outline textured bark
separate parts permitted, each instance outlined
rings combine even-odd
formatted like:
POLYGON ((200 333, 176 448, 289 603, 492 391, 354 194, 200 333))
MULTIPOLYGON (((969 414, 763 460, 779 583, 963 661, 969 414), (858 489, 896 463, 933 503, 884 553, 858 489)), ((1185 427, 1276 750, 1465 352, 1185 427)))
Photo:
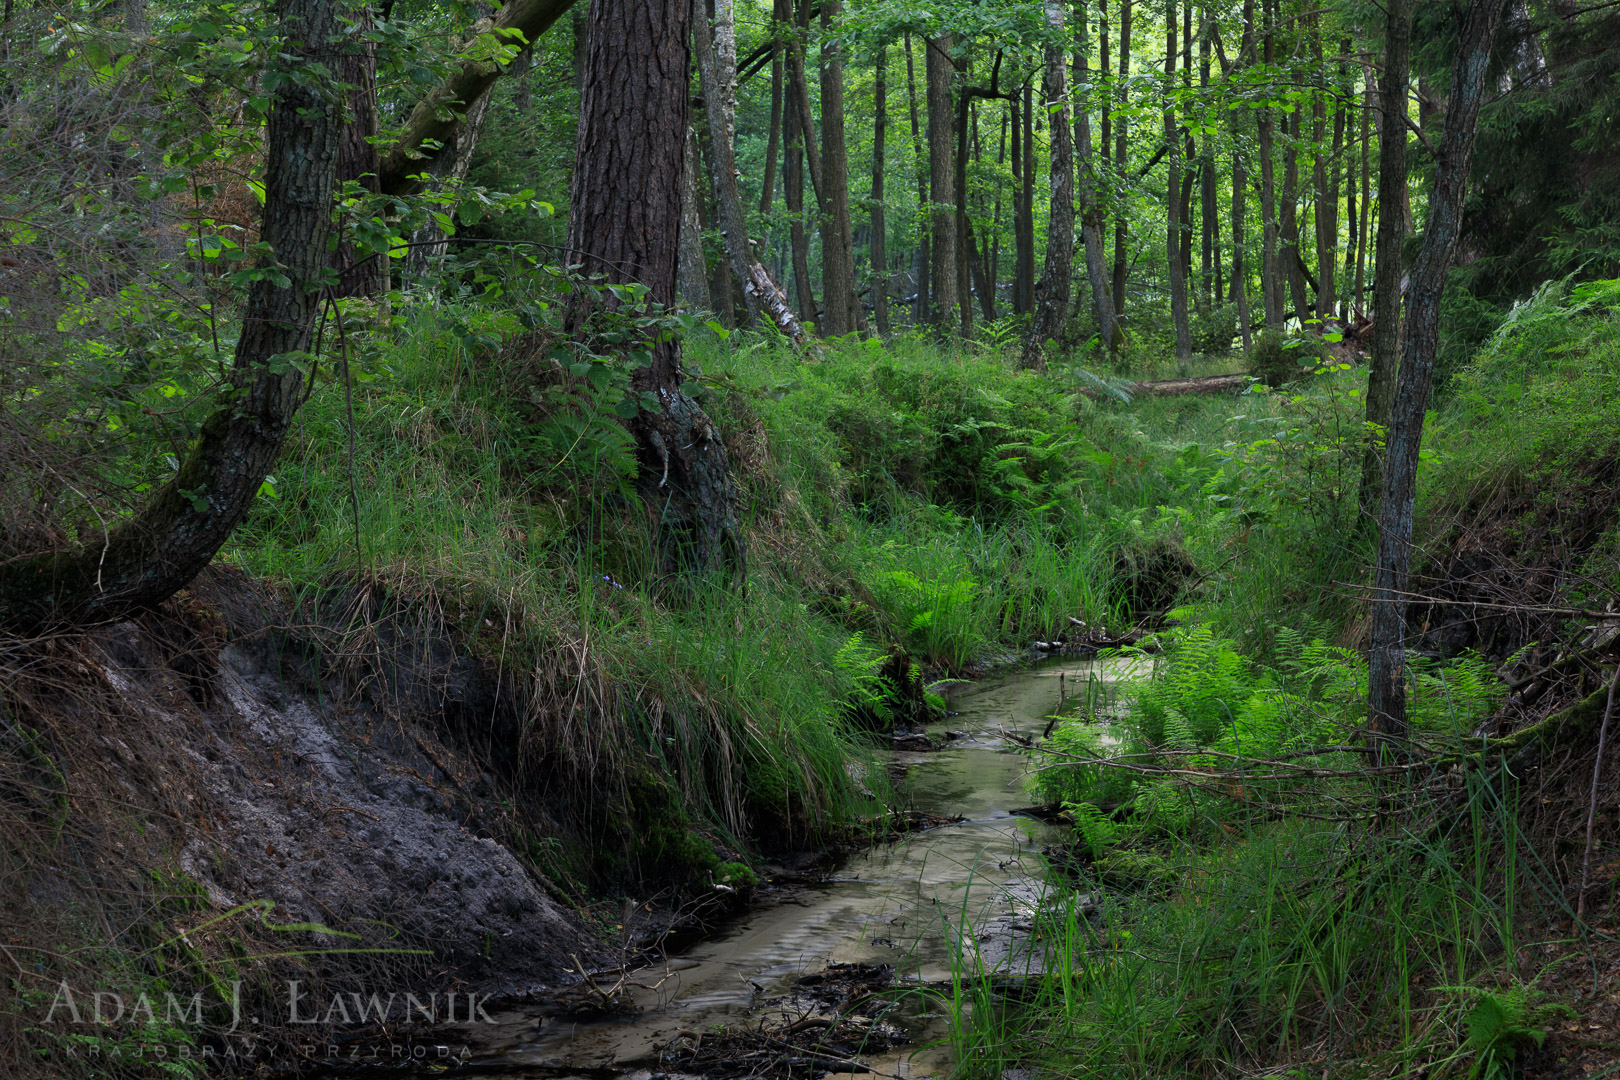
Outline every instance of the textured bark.
MULTIPOLYGON (((1128 122, 1125 116, 1128 92, 1133 0, 1120 0, 1118 105, 1115 136, 1115 173, 1118 185, 1117 196, 1121 201, 1128 182, 1128 122)), ((1122 201, 1115 220, 1113 275, 1113 295, 1116 320, 1124 320, 1126 281, 1129 263, 1128 248, 1128 217, 1122 201)))
POLYGON ((800 128, 804 158, 819 213, 825 209, 824 181, 818 148, 818 134, 815 123, 815 116, 808 90, 805 52, 809 35, 810 0, 799 0, 796 15, 797 32, 789 56, 790 75, 789 90, 793 96, 800 128))
POLYGON ((1033 88, 1027 81, 1024 87, 1021 115, 1023 136, 1023 166, 1019 177, 1021 194, 1018 206, 1018 242, 1016 267, 1017 283, 1016 295, 1022 297, 1022 304, 1017 313, 1032 313, 1034 308, 1035 254, 1034 205, 1036 158, 1034 147, 1034 111, 1033 88))
MULTIPOLYGON (((469 56, 454 73, 419 102, 408 117, 403 134, 379 166, 379 189, 386 194, 408 194, 418 189, 411 177, 424 171, 424 161, 436 157, 438 152, 424 149, 429 142, 448 143, 470 108, 486 95, 504 69, 492 60, 471 58, 488 49, 482 40, 474 40, 462 53, 469 56)), ((534 41, 574 4, 574 0, 509 0, 478 37, 492 37, 499 44, 517 44, 534 41), (511 30, 521 35, 521 40, 510 35, 511 30)))
POLYGON ((830 34, 842 8, 839 0, 821 0, 820 8, 823 36, 821 51, 821 124, 823 177, 822 257, 823 267, 823 336, 839 336, 857 331, 860 321, 854 286, 854 268, 851 215, 848 188, 848 166, 844 135, 843 64, 841 43, 830 34))
POLYGON ((1372 235, 1372 216, 1374 207, 1371 198, 1370 175, 1371 119, 1374 109, 1374 79, 1369 55, 1363 53, 1364 79, 1363 105, 1360 121, 1360 154, 1361 212, 1362 225, 1359 244, 1357 245, 1354 278, 1354 306, 1358 315, 1365 312, 1365 268, 1366 254, 1372 235))
POLYGON ((684 144, 684 167, 681 180, 681 207, 677 291, 683 306, 689 309, 708 310, 712 305, 708 286, 706 260, 703 247, 701 212, 701 197, 697 183, 699 169, 696 133, 688 127, 684 144))
MULTIPOLYGON (((1384 430, 1389 426, 1401 348, 1401 282, 1407 208, 1407 95, 1409 78, 1413 0, 1387 0, 1384 65, 1379 80, 1379 132, 1378 223, 1374 263, 1374 319, 1366 413, 1367 422, 1384 430)), ((1364 455, 1361 483, 1362 520, 1370 522, 1376 513, 1382 466, 1377 446, 1370 441, 1364 455)))
MULTIPOLYGON (((691 30, 708 130, 710 188, 726 258, 732 272, 739 281, 746 281, 754 258, 750 250, 733 149, 735 125, 736 52, 730 0, 715 0, 715 16, 712 30, 700 14, 695 17, 691 30)), ((756 322, 760 315, 759 301, 749 290, 743 290, 750 319, 756 322)))
MULTIPOLYGON (((1241 147, 1234 145, 1232 157, 1231 221, 1233 254, 1231 289, 1232 298, 1237 307, 1239 326, 1243 347, 1246 354, 1252 347, 1252 328, 1247 287, 1248 281, 1246 225, 1246 199, 1249 177, 1242 159, 1241 147)), ((1253 0, 1245 0, 1243 11, 1243 36, 1238 65, 1250 63, 1254 55, 1253 0)))
MULTIPOLYGON (((354 36, 339 60, 338 79, 350 87, 347 93, 348 118, 340 138, 336 182, 340 190, 348 181, 357 181, 365 191, 375 194, 378 190, 378 173, 380 157, 374 140, 378 130, 376 42, 362 40, 374 27, 369 8, 361 6, 351 12, 354 36)), ((333 253, 332 266, 339 271, 339 281, 333 294, 343 297, 384 295, 388 290, 388 259, 383 256, 360 256, 353 243, 343 238, 333 253)))
POLYGON ((760 209, 761 215, 770 215, 777 178, 777 164, 780 148, 783 109, 784 71, 782 42, 791 18, 791 0, 774 0, 772 23, 770 111, 766 158, 766 168, 761 192, 760 209))
MULTIPOLYGON (((1036 290, 1034 319, 1024 345, 1021 361, 1023 367, 1046 370, 1045 341, 1059 339, 1069 312, 1075 231, 1074 169, 1065 48, 1056 41, 1046 46, 1042 96, 1050 130, 1049 177, 1050 201, 1048 234, 1042 276, 1036 290)), ((1046 17, 1055 33, 1063 30, 1065 15, 1062 0, 1046 0, 1046 17)))
MULTIPOLYGON (((265 198, 260 237, 274 255, 260 265, 277 270, 285 286, 265 277, 250 285, 231 371, 229 397, 206 421, 174 479, 161 487, 136 516, 84 550, 47 552, 0 564, 0 624, 24 631, 113 620, 168 599, 207 565, 251 507, 278 454, 301 397, 303 370, 295 359, 306 352, 328 262, 335 175, 345 112, 339 98, 327 88, 289 79, 276 90, 265 136, 265 198)), ((322 65, 335 72, 341 57, 339 5, 335 0, 284 0, 279 9, 285 41, 280 49, 297 65, 322 65)))
MULTIPOLYGON (((1087 279, 1100 338, 1110 351, 1116 350, 1123 341, 1109 289, 1102 234, 1104 225, 1102 210, 1097 198, 1095 179, 1096 172, 1089 113, 1091 93, 1088 89, 1075 106, 1074 137, 1076 213, 1078 217, 1087 279)), ((1073 62, 1076 86, 1090 86, 1087 12, 1084 0, 1076 0, 1075 22, 1078 40, 1073 62)), ((1111 111, 1105 90, 1102 113, 1104 117, 1104 161, 1107 161, 1107 117, 1111 111)), ((1102 73, 1107 73, 1106 36, 1100 61, 1102 73)))
MULTIPOLYGON (((689 0, 595 0, 591 4, 573 188, 567 259, 610 283, 640 282, 649 288, 651 301, 672 306, 676 297, 681 176, 684 171, 689 113, 687 36, 691 7, 689 0)), ((643 504, 657 513, 662 560, 669 569, 713 569, 742 562, 743 550, 736 518, 738 499, 721 436, 696 403, 683 392, 678 340, 653 342, 650 362, 632 373, 632 389, 655 395, 661 408, 640 413, 630 426, 637 439, 643 504)), ((571 325, 577 333, 597 295, 581 289, 571 312, 571 325)))
POLYGON ((957 226, 954 207, 955 197, 953 149, 953 85, 955 69, 950 57, 953 42, 950 34, 942 34, 928 40, 925 50, 929 135, 931 229, 930 308, 935 324, 949 333, 958 325, 957 265, 957 226))
POLYGON ((875 320, 879 334, 887 336, 890 331, 888 304, 889 286, 886 253, 886 226, 884 200, 885 147, 887 123, 887 48, 879 48, 876 60, 876 76, 874 92, 874 136, 872 166, 870 224, 871 234, 870 255, 873 277, 872 287, 875 320))
POLYGON ((1440 307, 1447 277, 1460 233, 1478 116, 1486 93, 1492 47, 1506 4, 1505 0, 1473 0, 1466 12, 1452 68, 1452 86, 1436 160, 1436 170, 1422 242, 1412 273, 1408 322, 1388 435, 1379 526, 1380 530, 1369 652, 1369 730, 1376 739, 1402 739, 1407 735, 1404 634, 1417 468, 1425 412, 1428 406, 1438 343, 1440 307))
MULTIPOLYGON (((1187 286, 1180 246, 1182 242, 1180 185, 1182 161, 1182 147, 1178 135, 1173 99, 1166 97, 1163 113, 1163 136, 1169 151, 1167 190, 1167 254, 1176 358, 1184 361, 1190 358, 1191 352, 1187 297, 1187 286)), ((1164 71, 1167 82, 1173 81, 1177 57, 1175 0, 1167 0, 1167 39, 1164 71)))
POLYGON ((1298 219, 1299 181, 1298 143, 1300 120, 1296 112, 1292 117, 1284 116, 1282 126, 1284 141, 1284 175, 1279 210, 1280 258, 1293 302, 1295 316, 1303 329, 1310 317, 1309 306, 1310 300, 1306 285, 1304 268, 1300 247, 1300 235, 1298 219))
POLYGON ((967 204, 968 187, 967 182, 968 143, 972 97, 965 86, 957 97, 957 113, 955 127, 957 142, 954 158, 954 171, 956 247, 956 287, 959 304, 959 333, 965 338, 972 336, 973 302, 970 265, 974 260, 975 245, 972 240, 967 204))

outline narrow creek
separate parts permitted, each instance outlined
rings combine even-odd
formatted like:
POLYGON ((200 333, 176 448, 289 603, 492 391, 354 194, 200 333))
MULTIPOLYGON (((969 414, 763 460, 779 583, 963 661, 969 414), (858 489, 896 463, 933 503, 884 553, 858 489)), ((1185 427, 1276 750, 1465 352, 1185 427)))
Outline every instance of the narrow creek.
MULTIPOLYGON (((1008 811, 1030 803, 1023 781, 1030 761, 1011 735, 1037 739, 1060 700, 1060 675, 1071 697, 1093 680, 1112 681, 1096 661, 1052 660, 997 678, 956 686, 949 695, 952 714, 931 733, 962 732, 941 751, 894 753, 895 761, 908 767, 902 790, 912 809, 961 816, 963 820, 852 855, 837 872, 783 904, 753 912, 683 954, 637 977, 657 988, 636 990, 636 1012, 624 1018, 586 1022, 512 1017, 528 1030, 512 1037, 503 1051, 461 1073, 555 1078, 658 1071, 660 1055, 678 1038, 779 1013, 798 979, 838 963, 890 964, 900 987, 948 984, 960 941, 972 941, 978 964, 1019 972, 1027 962, 1023 932, 1045 885, 1040 847, 1056 838, 1052 827, 1008 811)), ((913 994, 886 1019, 903 1026, 911 1041, 871 1060, 874 1070, 898 1076, 938 1074, 949 1067, 945 1018, 927 994, 913 994)))

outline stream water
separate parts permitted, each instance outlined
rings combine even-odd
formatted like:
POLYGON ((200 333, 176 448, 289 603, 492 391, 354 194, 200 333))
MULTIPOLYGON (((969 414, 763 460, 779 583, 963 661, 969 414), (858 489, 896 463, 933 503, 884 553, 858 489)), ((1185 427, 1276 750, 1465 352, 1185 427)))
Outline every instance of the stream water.
MULTIPOLYGON (((600 1077, 604 1070, 631 1072, 658 1068, 658 1056, 680 1033, 710 1031, 714 1025, 756 1022, 790 991, 796 978, 838 962, 892 964, 903 986, 947 983, 959 942, 972 941, 979 964, 1021 970, 1023 934, 1044 884, 1039 848, 1052 839, 1050 826, 1008 812, 1031 801, 1023 786, 1029 760, 1009 734, 1037 739, 1060 699, 1060 674, 1071 697, 1104 673, 1095 661, 1051 661, 995 679, 957 686, 949 696, 953 715, 939 728, 964 733, 942 751, 894 753, 908 771, 902 786, 912 808, 965 819, 853 855, 836 873, 788 902, 752 913, 639 979, 657 988, 637 990, 637 1013, 626 1018, 583 1023, 552 1017, 511 1042, 495 1062, 501 1075, 556 1078, 573 1072, 600 1077)), ((911 1045, 873 1064, 882 1071, 900 1076, 934 1074, 948 1064, 944 1020, 919 993, 894 1015, 911 1036, 911 1045)))

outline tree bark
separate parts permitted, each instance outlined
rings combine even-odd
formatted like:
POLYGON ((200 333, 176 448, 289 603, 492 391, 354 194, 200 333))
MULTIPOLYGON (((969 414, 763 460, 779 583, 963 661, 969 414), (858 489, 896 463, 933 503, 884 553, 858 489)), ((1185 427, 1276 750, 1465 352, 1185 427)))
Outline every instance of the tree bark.
POLYGON ((774 0, 771 28, 771 73, 770 110, 765 173, 761 191, 760 212, 766 216, 770 215, 777 177, 777 162, 780 150, 783 111, 784 69, 782 54, 782 41, 791 19, 791 0, 774 0))
POLYGON ((1113 296, 1116 321, 1124 323, 1126 282, 1129 264, 1127 245, 1129 225, 1124 199, 1128 186, 1128 121, 1125 115, 1128 97, 1133 0, 1120 0, 1118 107, 1115 136, 1115 174, 1117 178, 1113 274, 1113 296))
MULTIPOLYGON (((1257 110, 1258 151, 1260 158, 1262 230, 1261 282, 1266 326, 1272 329, 1279 329, 1285 323, 1283 279, 1279 263, 1274 151, 1274 114, 1270 106, 1257 110)), ((1263 58, 1268 68, 1274 61, 1274 31, 1269 0, 1262 0, 1264 21, 1263 58)), ((1245 24, 1252 24, 1253 13, 1252 0, 1245 0, 1245 24)))
POLYGON ((1032 313, 1035 305, 1035 264, 1034 203, 1036 156, 1034 145, 1034 112, 1033 87, 1026 81, 1023 91, 1022 123, 1023 127, 1023 167, 1021 175, 1021 197, 1018 217, 1021 241, 1017 253, 1018 290, 1023 299, 1022 313, 1032 313))
MULTIPOLYGON (((363 5, 352 9, 351 16, 356 37, 339 60, 338 79, 351 87, 347 93, 348 119, 340 139, 336 180, 339 190, 350 181, 358 182, 361 189, 371 194, 378 193, 379 152, 374 140, 378 133, 377 69, 375 42, 362 39, 375 28, 369 7, 363 5)), ((362 256, 345 236, 333 253, 332 266, 340 272, 334 294, 341 297, 382 296, 388 291, 388 259, 386 254, 362 256)))
MULTIPOLYGON (((462 122, 447 135, 447 141, 423 167, 421 175, 426 177, 421 186, 436 192, 459 187, 464 181, 487 115, 490 96, 485 94, 473 102, 468 108, 462 122)), ((413 276, 425 273, 436 259, 445 255, 448 249, 448 239, 437 219, 429 216, 411 235, 406 261, 407 272, 413 276)))
POLYGON ((1424 416, 1428 405, 1438 344, 1440 304, 1460 232, 1478 118, 1486 94, 1492 46, 1506 3, 1502 0, 1472 0, 1466 12, 1452 68, 1452 83, 1423 239, 1412 273, 1408 322, 1388 437, 1381 509, 1378 560, 1374 581, 1375 599, 1370 636, 1369 731, 1376 740, 1402 740, 1407 735, 1404 632, 1417 471, 1424 416))
POLYGON ((1046 0, 1046 17, 1056 39, 1046 46, 1041 105, 1046 111, 1050 135, 1049 170, 1050 201, 1047 244, 1041 279, 1037 285, 1034 317, 1022 353, 1021 366, 1042 371, 1046 370, 1045 343, 1060 337, 1068 317, 1075 234, 1074 169, 1066 63, 1068 58, 1058 35, 1063 29, 1065 18, 1063 0, 1046 0))
MULTIPOLYGON (((1087 278, 1100 339, 1111 353, 1117 351, 1123 339, 1110 295, 1103 242, 1104 219, 1096 192, 1094 159, 1089 112, 1093 94, 1090 88, 1088 16, 1084 0, 1076 0, 1075 22, 1078 39, 1073 62, 1077 87, 1088 87, 1075 106, 1074 142, 1076 199, 1087 278)), ((1105 131, 1110 102, 1105 88, 1102 99, 1105 131)), ((1099 71, 1107 73, 1106 41, 1099 71)), ((1104 161, 1107 162, 1107 139, 1104 135, 1104 161)))
MULTIPOLYGON (((929 214, 929 192, 930 168, 925 167, 917 98, 913 55, 909 33, 904 38, 906 62, 909 115, 914 159, 917 163, 918 212, 921 217, 929 214)), ((931 266, 929 230, 921 227, 919 220, 919 241, 913 262, 913 274, 915 282, 914 324, 919 326, 930 322, 929 277, 931 266)))
MULTIPOLYGON (((690 0, 594 0, 591 7, 567 249, 569 261, 613 284, 638 282, 648 287, 651 302, 672 306, 676 297, 681 183, 689 109, 687 37, 691 11, 690 0)), ((660 408, 641 412, 629 425, 637 440, 642 504, 656 513, 662 562, 668 569, 704 571, 743 563, 744 553, 736 518, 739 499, 721 437, 699 406, 683 392, 678 340, 650 341, 650 362, 632 372, 631 389, 655 395, 660 408)), ((571 330, 588 333, 587 316, 600 298, 594 290, 580 289, 570 313, 571 330)))
MULTIPOLYGON (((1379 80, 1379 132, 1378 223, 1374 265, 1374 320, 1365 420, 1380 430, 1388 429, 1393 405, 1401 337, 1401 283, 1407 195, 1407 95, 1409 78, 1413 0, 1387 0, 1384 67, 1379 80)), ((1363 522, 1370 522, 1376 514, 1382 465, 1376 439, 1370 440, 1364 454, 1360 493, 1363 522)))
POLYGON ((801 318, 809 319, 820 327, 820 315, 813 291, 808 259, 808 238, 805 226, 804 203, 804 134, 806 127, 799 117, 801 103, 807 96, 802 93, 803 68, 797 53, 799 39, 788 42, 788 89, 785 112, 784 196, 790 220, 790 241, 795 301, 801 318))
MULTIPOLYGON (((174 479, 163 485, 137 515, 83 550, 46 552, 0 564, 0 624, 25 632, 113 620, 164 601, 191 581, 212 559, 251 507, 278 454, 301 399, 312 326, 328 267, 336 170, 345 116, 341 96, 320 80, 287 79, 275 90, 265 136, 265 197, 260 236, 272 254, 258 265, 265 274, 250 285, 225 401, 206 420, 174 479)), ((285 63, 293 69, 338 71, 343 48, 338 0, 284 0, 279 7, 285 63)))
MULTIPOLYGON (((968 216, 967 197, 968 192, 967 177, 968 147, 972 98, 964 86, 963 91, 957 95, 956 140, 953 183, 955 192, 956 262, 956 286, 959 305, 959 333, 964 338, 971 337, 973 318, 973 302, 970 265, 973 261, 974 246, 971 240, 971 228, 968 216)), ((963 71, 960 76, 965 85, 967 75, 963 71)))
POLYGON ((1372 220, 1373 204, 1371 199, 1370 176, 1371 118, 1374 108, 1374 81, 1369 54, 1363 54, 1364 78, 1363 105, 1360 117, 1360 156, 1361 210, 1362 226, 1356 252, 1354 295, 1354 305, 1357 315, 1365 313, 1365 268, 1366 254, 1372 235, 1372 220))
POLYGON ((929 123, 931 230, 931 312, 937 327, 951 333, 958 325, 956 274, 956 234, 953 150, 953 85, 955 70, 950 55, 953 44, 951 35, 947 33, 929 39, 925 50, 929 123))
MULTIPOLYGON (((1220 292, 1219 277, 1218 224, 1214 138, 1206 136, 1204 142, 1204 153, 1200 163, 1200 183, 1201 270, 1200 293, 1206 303, 1217 303, 1220 292)), ((1211 72, 1211 43, 1208 23, 1208 8, 1206 3, 1200 10, 1199 57, 1199 83, 1201 92, 1207 97, 1211 72)))
MULTIPOLYGON (((1166 95, 1163 113, 1163 136, 1169 151, 1167 190, 1167 254, 1172 314, 1175 336, 1175 355, 1180 362, 1190 359, 1191 353, 1186 281, 1180 246, 1182 241, 1180 188, 1182 161, 1182 150, 1172 98, 1166 95)), ((1175 0, 1167 0, 1167 40, 1164 71, 1167 85, 1173 84, 1177 57, 1175 0)))
MULTIPOLYGON (((713 32, 698 6, 703 0, 687 0, 695 6, 691 31, 708 131, 710 185, 726 259, 736 280, 746 282, 754 259, 750 248, 734 157, 736 56, 731 0, 716 0, 713 32)), ((743 293, 751 322, 759 322, 761 301, 748 289, 743 293)))
POLYGON ((1310 317, 1308 295, 1300 246, 1300 233, 1298 221, 1299 175, 1298 150, 1300 123, 1299 114, 1285 115, 1282 121, 1284 172, 1279 215, 1281 247, 1280 258, 1294 306, 1294 313, 1303 331, 1310 317))
POLYGON ((848 188, 848 167, 844 135, 843 68, 841 45, 831 32, 841 9, 840 0, 819 0, 823 39, 821 50, 821 119, 823 182, 823 301, 825 306, 823 336, 840 336, 857 331, 860 322, 855 293, 852 233, 848 188))
POLYGON ((1335 170, 1343 132, 1341 111, 1336 110, 1336 141, 1331 153, 1324 152, 1327 138, 1326 117, 1327 74, 1324 61, 1319 14, 1312 14, 1310 30, 1311 43, 1318 84, 1314 89, 1312 104, 1312 176, 1315 207, 1314 214, 1316 258, 1319 281, 1315 314, 1318 319, 1327 319, 1335 313, 1337 304, 1335 253, 1337 249, 1337 190, 1328 180, 1328 162, 1332 159, 1335 170))
POLYGON ((698 189, 699 164, 696 133, 688 126, 684 146, 684 167, 681 184, 680 248, 678 266, 678 295, 685 307, 691 310, 709 310, 713 307, 708 287, 706 259, 703 246, 701 212, 701 195, 698 189))
POLYGON ((888 301, 889 285, 886 252, 886 225, 884 200, 885 146, 887 123, 887 71, 888 55, 886 47, 879 47, 876 61, 870 223, 871 232, 870 255, 873 277, 874 317, 879 335, 887 336, 890 332, 888 301))
POLYGON ((505 68, 487 57, 490 43, 505 45, 532 43, 572 6, 575 0, 509 0, 486 28, 461 52, 468 57, 449 78, 420 101, 409 115, 401 136, 379 167, 379 189, 386 194, 409 194, 418 189, 412 177, 424 171, 424 162, 437 154, 423 149, 428 142, 448 143, 463 117, 489 90, 505 68))
MULTIPOLYGON (((1242 158, 1241 148, 1234 139, 1232 156, 1231 222, 1233 255, 1232 259, 1231 296, 1237 307, 1239 328, 1244 352, 1248 353, 1253 348, 1252 329, 1247 288, 1248 280, 1246 228, 1246 198, 1249 179, 1242 158)), ((1251 63, 1254 55, 1253 12, 1253 0, 1245 0, 1243 11, 1243 34, 1238 67, 1251 63)))

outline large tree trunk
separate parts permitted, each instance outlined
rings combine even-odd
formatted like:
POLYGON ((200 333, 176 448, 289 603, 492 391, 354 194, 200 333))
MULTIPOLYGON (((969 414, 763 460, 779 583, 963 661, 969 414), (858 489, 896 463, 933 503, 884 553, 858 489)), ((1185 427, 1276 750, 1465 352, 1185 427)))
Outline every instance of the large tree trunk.
POLYGON ((843 76, 842 44, 831 33, 842 6, 838 0, 821 0, 820 9, 823 38, 821 49, 821 123, 823 178, 824 182, 822 232, 823 244, 824 336, 840 336, 857 331, 860 321, 855 293, 852 231, 848 189, 848 169, 844 135, 843 76))
POLYGON ((1051 133, 1049 158, 1050 200, 1047 244, 1042 275, 1036 290, 1035 312, 1021 358, 1022 367, 1046 370, 1045 343, 1060 337, 1068 315, 1071 292, 1071 276, 1074 257, 1075 211, 1073 192, 1073 158, 1068 87, 1066 77, 1066 54, 1058 35, 1066 20, 1062 0, 1046 0, 1046 15, 1057 39, 1046 45, 1042 97, 1051 133))
MULTIPOLYGON (((350 88, 347 94, 348 119, 340 139, 336 181, 339 188, 352 181, 372 195, 378 192, 379 154, 374 140, 378 132, 377 66, 375 42, 363 39, 375 28, 369 8, 361 5, 351 12, 356 37, 341 57, 337 77, 350 88)), ((340 272, 334 294, 341 297, 367 296, 380 297, 388 292, 388 259, 385 253, 360 256, 354 243, 345 235, 333 253, 332 266, 340 272)))
MULTIPOLYGON (((734 157, 736 70, 735 34, 730 0, 715 0, 715 16, 712 32, 705 18, 695 16, 691 30, 707 124, 711 191, 727 261, 737 281, 748 282, 750 265, 755 261, 750 248, 734 157)), ((743 292, 751 323, 759 322, 760 300, 747 288, 743 292)))
MULTIPOLYGON (((1180 246, 1182 242, 1181 211, 1182 198, 1180 190, 1182 159, 1182 147, 1178 134, 1173 98, 1166 96, 1163 112, 1163 136, 1169 151, 1167 190, 1167 254, 1172 314, 1175 336, 1175 355, 1180 362, 1190 359, 1191 353, 1186 279, 1180 246)), ((1177 57, 1175 0, 1167 0, 1167 41, 1164 71, 1167 83, 1173 82, 1177 57)))
POLYGON ((879 48, 876 60, 876 77, 874 93, 874 129, 870 211, 872 284, 875 321, 879 335, 887 336, 890 332, 888 301, 889 286, 886 253, 886 225, 884 199, 885 145, 887 122, 887 48, 879 48))
POLYGON ((1118 106, 1115 135, 1115 174, 1117 179, 1113 274, 1113 295, 1116 320, 1124 321, 1126 282, 1129 264, 1128 248, 1128 214, 1124 204, 1124 196, 1128 186, 1128 123, 1125 113, 1128 95, 1133 0, 1120 0, 1118 106))
MULTIPOLYGON (((271 252, 261 265, 268 273, 250 285, 225 401, 206 420, 175 478, 160 488, 138 515, 82 550, 46 552, 0 564, 0 623, 23 631, 120 619, 136 609, 160 603, 191 581, 208 564, 252 506, 278 454, 302 396, 304 369, 296 359, 308 351, 332 234, 334 180, 345 116, 342 101, 320 81, 288 78, 276 89, 265 136, 265 201, 259 238, 271 252)), ((338 70, 343 47, 338 0, 284 0, 279 9, 284 40, 276 68, 338 70)))
MULTIPOLYGON (((1367 423, 1386 430, 1390 422, 1401 343, 1401 300, 1402 250, 1405 239, 1407 187, 1407 98, 1409 78, 1413 0, 1388 0, 1384 66, 1379 81, 1379 135, 1378 224, 1374 263, 1374 319, 1366 413, 1367 423)), ((1361 483, 1361 505, 1364 521, 1371 521, 1376 512, 1382 466, 1376 441, 1371 439, 1364 455, 1361 483)))
POLYGON ((1473 0, 1466 12, 1452 68, 1452 83, 1422 242, 1412 273, 1408 322, 1387 441, 1369 653, 1369 729, 1374 739, 1404 739, 1407 733, 1404 633, 1417 471, 1424 416, 1428 406, 1438 342, 1440 307, 1447 276, 1460 232, 1478 118, 1487 88, 1492 46, 1506 3, 1502 0, 1473 0))
MULTIPOLYGON (((575 0, 509 0, 486 26, 482 26, 462 53, 466 58, 447 80, 419 101, 406 121, 405 129, 379 168, 379 189, 386 194, 408 194, 418 189, 412 177, 424 171, 424 147, 431 142, 448 143, 465 114, 484 97, 505 68, 490 57, 493 48, 532 42, 572 6, 575 0), (522 36, 516 43, 511 33, 522 36)), ((426 152, 430 161, 438 152, 426 152)))
MULTIPOLYGON (((652 302, 672 306, 676 298, 681 176, 685 167, 684 139, 689 111, 687 39, 691 0, 594 0, 591 7, 567 249, 568 261, 611 284, 642 283, 652 302)), ((660 408, 641 412, 630 425, 637 439, 642 502, 657 515, 662 561, 669 568, 707 570, 742 561, 743 549, 737 525, 738 497, 721 437, 698 405, 683 392, 679 341, 659 340, 650 343, 650 362, 632 372, 631 389, 656 396, 660 408)), ((588 332, 588 316, 594 304, 605 302, 594 290, 580 289, 569 317, 575 333, 588 332)))
MULTIPOLYGON (((1097 197, 1089 110, 1092 93, 1088 88, 1075 107, 1074 139, 1076 199, 1086 271, 1099 337, 1110 352, 1115 352, 1123 340, 1109 291, 1102 233, 1105 221, 1097 197)), ((1076 0, 1075 22, 1078 39, 1073 62, 1077 87, 1090 87, 1088 15, 1084 0, 1076 0)), ((1105 89, 1102 112, 1104 119, 1104 161, 1107 162, 1107 118, 1112 109, 1105 89)), ((1107 73, 1106 36, 1099 69, 1107 73)))
POLYGON ((951 333, 958 325, 957 256, 955 209, 953 114, 953 87, 955 68, 950 55, 953 44, 951 35, 947 33, 928 39, 926 47, 926 64, 930 162, 931 234, 931 312, 935 322, 941 329, 951 333))

